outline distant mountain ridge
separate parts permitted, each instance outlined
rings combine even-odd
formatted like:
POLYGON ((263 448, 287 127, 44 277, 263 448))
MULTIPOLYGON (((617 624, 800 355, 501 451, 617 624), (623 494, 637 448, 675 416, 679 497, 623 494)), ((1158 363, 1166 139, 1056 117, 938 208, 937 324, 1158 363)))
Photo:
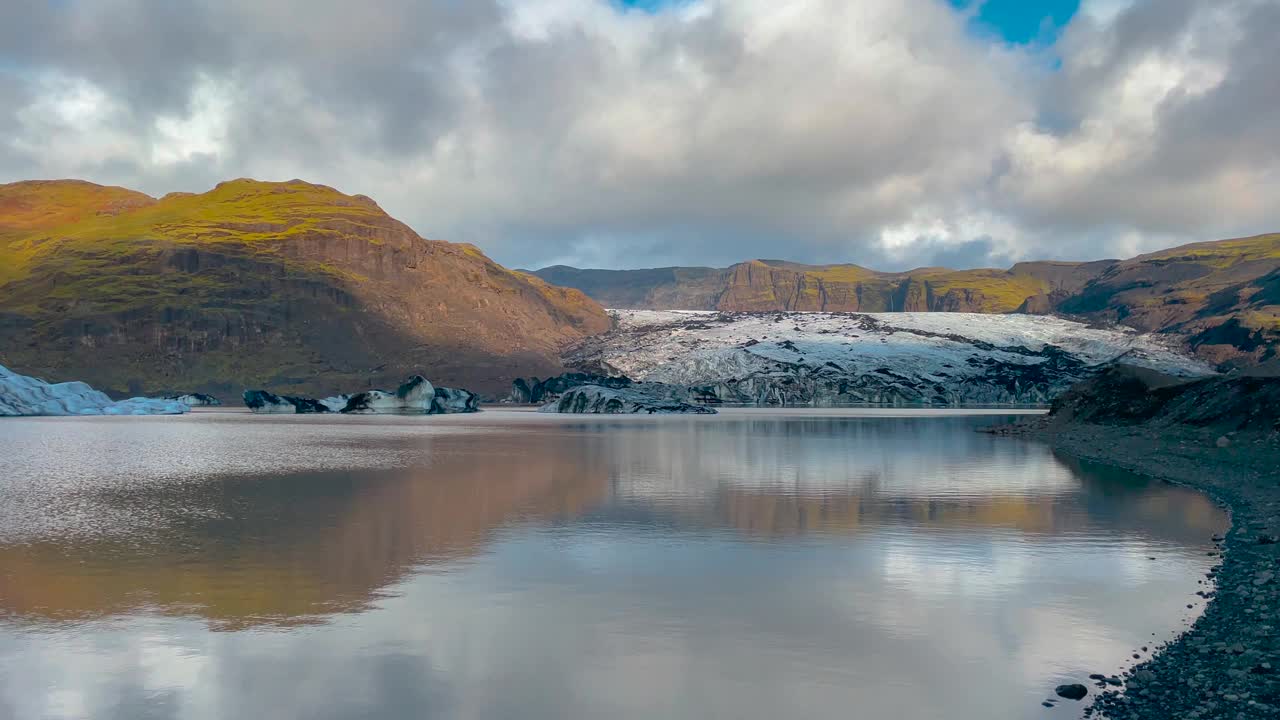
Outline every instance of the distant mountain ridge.
POLYGON ((1272 358, 1280 335, 1280 233, 1247 238, 1194 244, 1122 260, 1104 260, 1080 263, 1055 261, 1021 262, 1006 270, 923 268, 898 273, 880 272, 855 265, 807 265, 778 260, 751 260, 725 268, 677 267, 640 270, 598 270, 553 266, 530 273, 550 283, 579 289, 607 307, 620 309, 754 311, 894 312, 954 312, 1060 314, 1125 324, 1143 331, 1176 334, 1202 357, 1215 363, 1250 364, 1272 358))
POLYGON ((944 268, 920 268, 903 272, 879 272, 853 264, 811 265, 769 259, 745 261, 726 268, 678 267, 638 270, 600 270, 553 266, 530 273, 561 286, 578 288, 606 306, 624 309, 762 311, 894 312, 952 311, 957 312, 998 312, 1035 311, 1038 296, 1077 292, 1099 270, 1115 261, 1091 263, 1039 262, 1019 263, 1008 270, 982 269, 957 271, 944 268))
POLYGON ((498 265, 473 246, 425 239, 384 212, 372 199, 297 180, 276 183, 241 179, 225 182, 202 194, 174 193, 158 199, 130 190, 78 181, 36 181, 0 185, 0 364, 53 381, 84 380, 117 396, 194 391, 236 396, 247 387, 306 394, 330 394, 343 388, 394 387, 407 375, 423 372, 451 386, 503 393, 515 376, 563 372, 558 356, 566 345, 610 327, 603 309, 579 291, 557 287, 498 265))

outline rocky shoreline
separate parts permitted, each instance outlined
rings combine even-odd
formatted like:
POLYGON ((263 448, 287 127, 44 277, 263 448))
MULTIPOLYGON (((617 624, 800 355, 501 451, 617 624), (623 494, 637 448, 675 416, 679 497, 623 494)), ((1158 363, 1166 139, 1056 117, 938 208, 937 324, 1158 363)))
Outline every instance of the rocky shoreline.
POLYGON ((1189 629, 1170 643, 1154 648, 1151 658, 1125 671, 1118 687, 1100 676, 1093 676, 1092 702, 1085 710, 1086 717, 1210 720, 1245 720, 1280 717, 1280 556, 1280 438, 1268 428, 1249 429, 1223 434, 1213 428, 1129 426, 1056 421, 1050 417, 991 430, 996 433, 1038 438, 1066 454, 1111 465, 1205 492, 1230 511, 1233 525, 1225 537, 1215 537, 1221 562, 1207 576, 1203 593, 1209 600, 1202 616, 1189 629))

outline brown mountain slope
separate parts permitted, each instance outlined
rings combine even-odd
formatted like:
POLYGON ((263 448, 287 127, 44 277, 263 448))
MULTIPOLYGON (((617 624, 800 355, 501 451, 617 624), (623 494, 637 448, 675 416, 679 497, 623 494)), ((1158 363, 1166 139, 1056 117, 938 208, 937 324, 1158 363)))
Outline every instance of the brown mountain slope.
POLYGON ((564 344, 609 327, 602 309, 579 291, 557 288, 499 266, 473 246, 426 240, 382 211, 371 199, 300 181, 276 183, 236 179, 200 195, 172 194, 158 201, 130 191, 71 181, 17 183, 0 187, 0 363, 51 380, 80 379, 117 394, 200 391, 234 395, 247 386, 291 392, 325 393, 395 383, 411 372, 422 372, 434 381, 488 391, 504 389, 516 375, 559 371, 558 353, 564 344))
POLYGON ((1193 244, 1140 256, 1113 264, 1090 280, 1079 292, 1057 304, 1058 311, 1118 321, 1141 330, 1177 333, 1185 336, 1200 355, 1222 362, 1231 361, 1257 362, 1273 357, 1275 344, 1280 338, 1280 233, 1245 238, 1193 244))

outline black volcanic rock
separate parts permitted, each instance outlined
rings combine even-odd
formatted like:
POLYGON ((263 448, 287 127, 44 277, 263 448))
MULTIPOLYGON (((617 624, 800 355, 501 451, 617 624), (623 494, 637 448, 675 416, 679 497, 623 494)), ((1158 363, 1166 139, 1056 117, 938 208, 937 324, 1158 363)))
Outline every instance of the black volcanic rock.
POLYGON ((1058 686, 1054 692, 1061 697, 1073 700, 1081 700, 1088 695, 1088 690, 1084 685, 1078 684, 1066 684, 1058 686))
POLYGON ((1052 403, 1049 419, 1051 423, 1083 422, 1096 424, 1129 426, 1144 424, 1151 426, 1184 425, 1223 432, 1280 430, 1280 378, 1259 373, 1189 380, 1129 366, 1116 365, 1073 387, 1052 403))

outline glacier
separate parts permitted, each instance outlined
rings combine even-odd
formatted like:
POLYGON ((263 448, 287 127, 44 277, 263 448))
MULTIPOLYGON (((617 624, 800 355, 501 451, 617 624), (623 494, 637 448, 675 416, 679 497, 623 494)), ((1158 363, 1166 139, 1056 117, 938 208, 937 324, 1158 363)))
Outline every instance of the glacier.
POLYGON ((48 383, 39 379, 19 374, 0 365, 0 416, 173 415, 189 412, 190 406, 179 400, 142 398, 114 401, 105 394, 82 382, 48 383))
POLYGON ((1059 317, 962 313, 902 313, 742 312, 613 310, 614 329, 579 343, 564 358, 566 365, 585 372, 627 376, 642 381, 689 387, 702 396, 728 403, 799 405, 1045 405, 1074 384, 1117 362, 1185 377, 1209 376, 1215 370, 1160 337, 1117 327, 1097 327, 1059 317))

